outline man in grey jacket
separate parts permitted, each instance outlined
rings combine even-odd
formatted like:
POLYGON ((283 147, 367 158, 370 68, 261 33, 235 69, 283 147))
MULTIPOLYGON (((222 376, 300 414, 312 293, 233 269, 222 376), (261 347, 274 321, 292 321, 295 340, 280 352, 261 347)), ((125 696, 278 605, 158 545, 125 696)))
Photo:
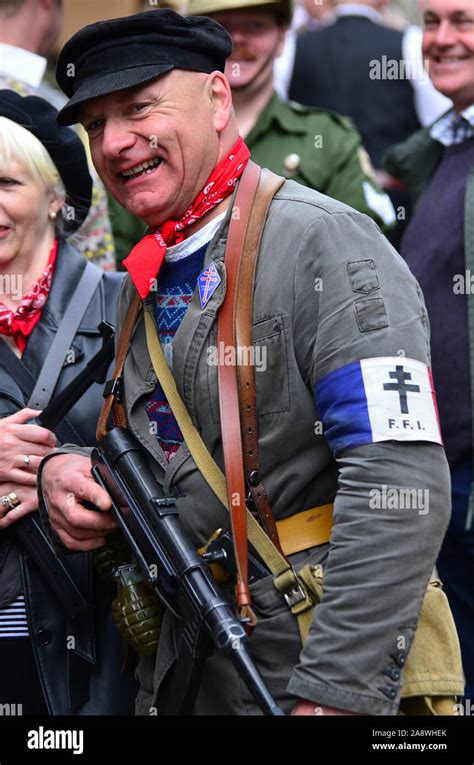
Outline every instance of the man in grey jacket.
MULTIPOLYGON (((258 622, 250 641, 252 655, 280 706, 296 714, 395 714, 399 706, 403 667, 415 632, 422 600, 449 518, 449 477, 437 421, 429 367, 428 325, 421 291, 405 265, 368 216, 290 181, 285 182, 271 204, 260 247, 253 300, 253 340, 257 354, 256 383, 261 476, 277 522, 334 501, 333 525, 330 543, 300 548, 288 557, 295 567, 308 562, 324 567, 324 594, 302 651, 296 621, 268 575, 250 587, 258 622)), ((148 224, 152 233, 130 254, 127 265, 130 274, 119 302, 118 329, 137 288, 156 325, 179 392, 213 459, 223 468, 216 359, 217 337, 216 319, 226 291, 224 254, 229 221, 234 213, 232 192, 249 157, 234 119, 229 85, 222 72, 231 45, 226 32, 209 18, 181 18, 171 11, 153 11, 124 19, 102 22, 80 31, 65 46, 58 61, 58 80, 70 99, 58 118, 65 124, 79 118, 89 135, 93 160, 104 183, 121 204, 148 224)), ((229 517, 194 464, 150 364, 143 319, 139 318, 124 367, 124 403, 129 427, 142 444, 150 466, 166 492, 175 491, 181 520, 197 548, 218 528, 229 528, 229 517)), ((100 548, 115 525, 110 512, 110 497, 90 478, 90 460, 72 447, 76 454, 55 454, 42 465, 42 500, 57 538, 71 550, 100 548), (86 510, 84 501, 93 502, 103 513, 86 510)), ((195 708, 197 714, 253 714, 259 712, 229 662, 214 654, 208 661, 195 708)), ((157 656, 140 659, 137 713, 158 709, 175 660, 173 616, 166 611, 157 656)))

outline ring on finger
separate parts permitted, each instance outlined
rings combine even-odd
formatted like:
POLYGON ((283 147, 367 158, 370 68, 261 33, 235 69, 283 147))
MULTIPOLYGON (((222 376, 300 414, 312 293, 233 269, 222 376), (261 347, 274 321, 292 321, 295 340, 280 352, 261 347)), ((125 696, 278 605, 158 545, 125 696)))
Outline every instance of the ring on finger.
POLYGON ((1 499, 2 505, 6 512, 7 513, 16 507, 21 503, 21 501, 13 491, 5 495, 2 495, 1 499))
POLYGON ((21 504, 21 500, 17 497, 16 493, 12 491, 6 495, 10 503, 10 509, 12 509, 20 504, 21 504))
POLYGON ((29 456, 27 455, 26 454, 23 458, 24 465, 26 470, 28 470, 28 469, 30 462, 31 461, 29 456))

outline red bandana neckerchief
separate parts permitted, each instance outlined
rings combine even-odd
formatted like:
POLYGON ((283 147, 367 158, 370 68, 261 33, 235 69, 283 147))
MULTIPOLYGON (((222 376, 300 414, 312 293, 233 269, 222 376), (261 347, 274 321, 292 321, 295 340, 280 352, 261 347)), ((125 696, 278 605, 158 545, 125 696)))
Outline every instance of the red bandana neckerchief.
POLYGON ((55 240, 49 256, 48 262, 42 274, 39 278, 22 298, 17 309, 13 311, 0 302, 0 334, 12 336, 22 354, 25 350, 28 338, 40 318, 51 287, 57 252, 57 240, 55 240))
POLYGON ((217 206, 234 191, 236 182, 242 174, 250 158, 250 152, 240 137, 229 153, 219 164, 212 173, 203 189, 198 195, 192 204, 178 220, 172 219, 166 221, 154 231, 143 238, 131 251, 127 258, 123 261, 142 299, 147 296, 164 260, 167 248, 184 240, 184 229, 193 224, 217 206))

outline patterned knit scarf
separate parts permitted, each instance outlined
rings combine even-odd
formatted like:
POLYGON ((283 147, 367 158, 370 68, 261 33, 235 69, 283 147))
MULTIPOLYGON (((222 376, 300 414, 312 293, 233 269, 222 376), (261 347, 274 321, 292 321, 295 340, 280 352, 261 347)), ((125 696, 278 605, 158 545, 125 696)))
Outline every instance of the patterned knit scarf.
POLYGON ((25 350, 28 338, 39 320, 51 287, 57 252, 57 240, 55 240, 45 269, 39 278, 22 298, 15 312, 0 302, 0 334, 12 336, 22 354, 25 350))
POLYGON ((236 183, 242 174, 250 158, 250 152, 240 137, 230 151, 213 171, 204 188, 198 195, 192 204, 178 220, 174 219, 166 221, 152 233, 147 235, 134 247, 129 255, 123 262, 129 273, 142 299, 147 296, 164 260, 167 247, 177 244, 185 239, 183 231, 204 216, 218 205, 233 192, 236 183))

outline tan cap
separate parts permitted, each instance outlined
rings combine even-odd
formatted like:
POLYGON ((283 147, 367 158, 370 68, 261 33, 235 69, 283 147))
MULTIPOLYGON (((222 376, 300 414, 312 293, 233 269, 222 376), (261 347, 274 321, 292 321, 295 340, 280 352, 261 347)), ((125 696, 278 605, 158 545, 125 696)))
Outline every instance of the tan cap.
POLYGON ((290 24, 293 10, 293 5, 292 0, 188 0, 187 5, 187 14, 201 16, 225 11, 266 6, 275 6, 283 23, 290 24))

